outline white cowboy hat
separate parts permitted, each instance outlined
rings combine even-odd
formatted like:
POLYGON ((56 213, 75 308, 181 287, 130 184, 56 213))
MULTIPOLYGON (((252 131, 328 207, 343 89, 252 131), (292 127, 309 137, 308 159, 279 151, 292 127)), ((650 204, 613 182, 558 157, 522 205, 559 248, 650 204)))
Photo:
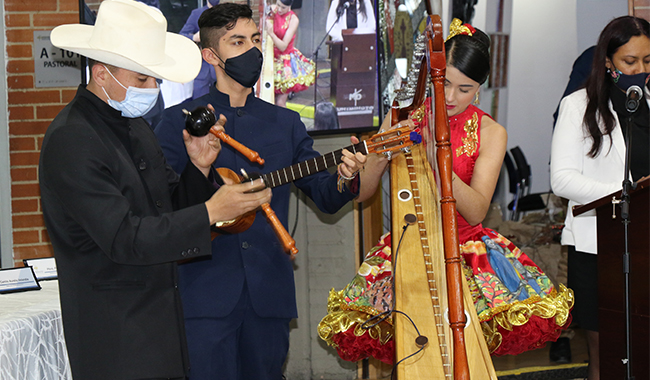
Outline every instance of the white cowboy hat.
POLYGON ((178 34, 166 32, 168 22, 160 11, 142 3, 131 0, 104 0, 99 8, 95 25, 72 24, 62 25, 53 29, 50 36, 51 42, 54 46, 77 53, 97 61, 151 76, 181 83, 189 82, 197 76, 201 67, 202 57, 198 46, 191 40, 178 34))

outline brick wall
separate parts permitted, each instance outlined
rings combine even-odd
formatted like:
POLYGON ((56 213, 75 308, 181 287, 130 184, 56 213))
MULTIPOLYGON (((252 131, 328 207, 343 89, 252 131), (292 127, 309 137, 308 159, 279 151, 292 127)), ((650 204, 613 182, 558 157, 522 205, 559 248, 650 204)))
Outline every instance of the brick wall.
MULTIPOLYGON (((57 113, 73 98, 76 91, 74 87, 58 88, 35 88, 33 46, 33 31, 50 30, 61 24, 79 22, 78 0, 4 0, 7 65, 7 76, 9 127, 11 194, 14 264, 20 266, 23 259, 52 256, 52 250, 42 216, 38 183, 38 160, 43 137, 48 126, 57 113)), ((91 9, 97 9, 100 0, 86 0, 91 9)), ((250 2, 257 18, 258 4, 257 0, 250 2)), ((238 0, 236 2, 246 4, 246 0, 238 0)))
POLYGON ((50 30, 59 24, 78 22, 78 0, 42 0, 36 1, 14 0, 4 0, 7 61, 7 76, 11 188, 14 262, 19 266, 25 258, 45 257, 53 255, 45 227, 41 211, 38 183, 38 163, 40 147, 45 130, 53 118, 74 95, 74 88, 34 88, 33 32, 37 30, 50 30))

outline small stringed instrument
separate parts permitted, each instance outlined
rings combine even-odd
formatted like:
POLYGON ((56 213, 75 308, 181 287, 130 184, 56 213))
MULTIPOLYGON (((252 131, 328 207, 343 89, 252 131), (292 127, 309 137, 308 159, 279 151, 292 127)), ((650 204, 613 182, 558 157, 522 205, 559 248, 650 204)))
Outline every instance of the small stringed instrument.
MULTIPOLYGON (((264 161, 257 152, 251 150, 236 141, 222 131, 213 127, 216 123, 216 117, 212 111, 205 107, 198 107, 194 112, 190 112, 184 109, 183 110, 186 116, 186 129, 191 135, 200 137, 205 135, 210 132, 224 142, 228 144, 248 158, 251 161, 255 161, 262 165, 264 161)), ((295 246, 295 241, 285 229, 268 203, 263 203, 261 207, 269 223, 278 237, 285 251, 293 259, 298 252, 295 246)), ((211 227, 213 239, 218 236, 222 226, 231 225, 238 225, 238 232, 248 229, 252 224, 254 220, 255 210, 244 215, 253 215, 250 221, 241 221, 237 219, 232 221, 220 222, 211 227)), ((240 182, 241 178, 237 174, 226 168, 216 169, 220 176, 232 179, 235 182, 240 182)), ((253 191, 258 191, 262 188, 255 190, 253 191)))
MULTIPOLYGON (((217 173, 236 182, 251 181, 260 178, 264 181, 264 188, 275 188, 328 169, 342 163, 343 148, 353 153, 360 152, 365 155, 370 153, 383 154, 389 157, 394 153, 401 151, 406 152, 415 144, 420 142, 421 138, 417 132, 412 131, 406 126, 377 134, 366 140, 308 160, 263 175, 244 173, 240 176, 228 168, 218 168, 217 173)), ((206 107, 199 107, 191 112, 183 110, 186 115, 186 129, 191 135, 201 137, 211 132, 222 141, 232 146, 251 160, 263 164, 264 160, 260 158, 258 153, 247 148, 235 141, 222 131, 212 127, 216 122, 216 115, 206 107)), ((233 220, 220 222, 213 226, 213 237, 219 234, 232 234, 244 231, 250 227, 254 222, 256 211, 251 211, 233 220)))

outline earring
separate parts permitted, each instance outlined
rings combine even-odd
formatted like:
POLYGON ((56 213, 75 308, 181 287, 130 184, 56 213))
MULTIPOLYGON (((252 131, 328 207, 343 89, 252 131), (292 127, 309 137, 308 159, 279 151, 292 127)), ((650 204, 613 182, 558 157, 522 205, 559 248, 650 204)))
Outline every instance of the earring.
POLYGON ((614 83, 617 83, 622 73, 617 69, 612 70, 609 68, 607 68, 607 73, 611 76, 614 83))
POLYGON ((480 94, 480 90, 476 92, 474 101, 473 102, 474 105, 478 105, 480 104, 479 95, 480 94))

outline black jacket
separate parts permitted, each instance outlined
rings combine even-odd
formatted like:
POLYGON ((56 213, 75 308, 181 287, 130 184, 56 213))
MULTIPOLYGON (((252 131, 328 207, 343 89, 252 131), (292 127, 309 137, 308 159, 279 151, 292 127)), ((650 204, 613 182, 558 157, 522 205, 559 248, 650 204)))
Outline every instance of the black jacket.
POLYGON ((81 85, 75 98, 54 120, 47 130, 41 151, 39 174, 43 212, 57 264, 65 338, 74 379, 125 379, 183 377, 188 367, 182 313, 177 286, 177 260, 211 254, 208 213, 202 203, 214 192, 214 187, 190 162, 180 179, 167 164, 150 126, 142 119, 127 119, 81 85), (174 211, 190 204, 198 205, 174 211))

